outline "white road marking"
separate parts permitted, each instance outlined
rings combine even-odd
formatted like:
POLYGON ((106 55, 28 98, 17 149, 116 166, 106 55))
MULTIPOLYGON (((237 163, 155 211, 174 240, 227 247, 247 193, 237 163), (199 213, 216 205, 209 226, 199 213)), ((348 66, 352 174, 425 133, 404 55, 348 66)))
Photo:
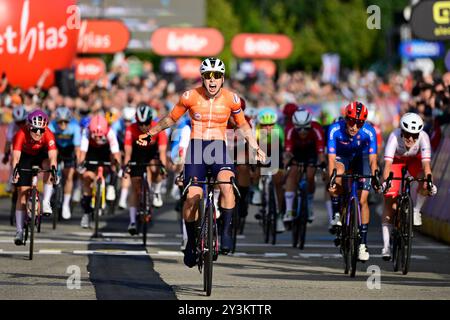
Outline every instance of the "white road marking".
POLYGON ((38 254, 46 254, 53 255, 53 254, 55 255, 62 254, 62 251, 60 250, 47 249, 46 249, 39 250, 38 254))
POLYGON ((286 253, 264 253, 264 257, 284 257, 289 255, 286 253))
POLYGON ((150 256, 183 256, 185 255, 181 252, 177 251, 159 251, 156 253, 150 253, 150 256))

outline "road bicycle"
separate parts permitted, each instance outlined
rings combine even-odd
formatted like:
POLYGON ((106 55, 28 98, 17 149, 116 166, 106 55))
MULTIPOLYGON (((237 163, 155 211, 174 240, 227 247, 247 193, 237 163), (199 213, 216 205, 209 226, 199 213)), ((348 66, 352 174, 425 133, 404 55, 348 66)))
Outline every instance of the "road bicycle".
POLYGON ((195 178, 191 177, 183 191, 182 196, 184 198, 186 197, 188 190, 192 185, 199 186, 203 186, 204 190, 206 187, 206 197, 200 200, 199 205, 200 223, 197 228, 196 237, 196 244, 198 259, 198 266, 200 273, 203 273, 204 290, 207 296, 210 296, 212 291, 213 261, 216 261, 219 253, 218 233, 216 211, 214 204, 214 190, 215 186, 223 184, 232 184, 236 197, 240 197, 239 191, 236 185, 234 177, 230 177, 230 181, 217 181, 212 175, 211 170, 207 170, 206 181, 199 181, 195 178))
MULTIPOLYGON (((140 192, 139 197, 139 202, 137 222, 137 231, 142 233, 143 246, 146 246, 147 242, 147 236, 148 224, 150 223, 153 216, 153 205, 154 192, 153 188, 149 185, 148 179, 147 170, 143 170, 143 174, 141 180, 140 192)), ((165 175, 166 173, 165 167, 161 164, 140 163, 136 162, 129 162, 125 167, 131 168, 135 167, 139 168, 156 167, 160 167, 161 174, 165 175)))
POLYGON ((319 168, 323 170, 317 172, 323 172, 324 168, 319 165, 308 164, 303 163, 291 162, 290 166, 291 165, 295 165, 298 167, 298 171, 301 178, 297 186, 297 195, 296 208, 295 212, 296 214, 292 223, 292 244, 295 249, 297 246, 303 251, 305 243, 307 227, 309 220, 309 211, 310 211, 308 199, 308 185, 306 177, 306 172, 308 167, 319 168))
MULTIPOLYGON (((34 240, 35 228, 38 233, 40 233, 41 229, 42 216, 40 202, 39 192, 37 188, 38 181, 38 177, 39 173, 53 173, 53 170, 44 170, 37 166, 32 166, 32 169, 25 169, 19 168, 18 171, 22 173, 31 173, 32 179, 31 189, 28 190, 26 197, 27 201, 25 218, 24 223, 24 230, 25 232, 23 245, 26 245, 27 240, 30 239, 29 254, 29 260, 33 260, 34 240)), ((58 180, 54 178, 54 184, 58 180)))
POLYGON ((341 207, 341 219, 342 227, 338 228, 335 244, 340 246, 340 250, 343 256, 345 268, 344 271, 346 275, 350 272, 350 277, 355 277, 361 237, 359 230, 362 223, 361 216, 361 207, 358 195, 358 181, 361 179, 378 179, 378 170, 375 175, 345 174, 337 174, 337 170, 335 168, 330 179, 330 185, 335 185, 335 178, 342 178, 344 188, 343 203, 341 207))
POLYGON ((432 187, 432 178, 431 174, 427 175, 427 178, 415 178, 411 176, 407 176, 407 167, 402 167, 402 177, 393 177, 393 172, 390 172, 389 176, 386 180, 386 189, 384 190, 385 194, 391 186, 392 180, 400 180, 401 182, 400 194, 396 198, 396 209, 393 216, 393 227, 391 235, 392 243, 392 254, 393 266, 395 273, 401 268, 403 276, 409 272, 412 247, 412 240, 414 236, 413 229, 413 203, 411 195, 411 183, 415 181, 421 183, 426 182, 428 191, 431 191, 432 187))

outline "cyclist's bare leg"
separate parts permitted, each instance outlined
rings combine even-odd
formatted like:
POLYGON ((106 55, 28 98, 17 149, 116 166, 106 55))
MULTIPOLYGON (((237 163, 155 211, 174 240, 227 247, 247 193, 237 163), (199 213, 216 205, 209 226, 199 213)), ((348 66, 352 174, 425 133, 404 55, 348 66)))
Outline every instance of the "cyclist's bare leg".
POLYGON ((293 205, 296 192, 297 188, 297 186, 301 178, 301 173, 300 175, 299 169, 297 165, 292 165, 289 169, 287 173, 287 176, 285 186, 285 190, 286 188, 285 194, 286 212, 292 212, 293 210, 293 205))
POLYGON ((358 192, 359 194, 359 198, 361 209, 361 220, 362 218, 361 224, 362 224, 360 228, 361 239, 361 243, 367 245, 367 239, 368 225, 370 221, 370 212, 369 208, 368 199, 369 192, 370 191, 364 190, 358 192))
POLYGON ((236 179, 239 190, 241 197, 238 201, 239 201, 239 213, 241 217, 246 217, 248 214, 248 208, 247 197, 251 183, 251 174, 249 165, 236 165, 236 179))
POLYGON ((83 195, 81 203, 82 206, 85 214, 88 214, 92 212, 91 204, 92 196, 92 185, 95 179, 96 179, 96 174, 91 171, 87 171, 83 174, 82 179, 82 183, 83 195))
POLYGON ((189 187, 186 199, 184 203, 183 210, 183 217, 186 222, 193 222, 197 221, 199 216, 198 212, 199 206, 199 201, 201 200, 203 193, 202 187, 192 186, 190 187, 189 187))
POLYGON ((384 202, 384 209, 382 219, 382 235, 384 247, 386 250, 389 248, 390 242, 390 234, 392 229, 393 217, 393 212, 395 212, 397 205, 394 197, 385 197, 384 202))
MULTIPOLYGON (((341 206, 340 195, 341 195, 343 190, 342 185, 342 178, 337 177, 335 180, 336 186, 335 190, 329 191, 332 207, 333 213, 333 217, 332 225, 337 226, 335 225, 339 225, 340 222, 336 221, 338 219, 335 219, 337 213, 338 214, 340 215, 341 206)), ((345 170, 345 165, 339 162, 335 162, 335 167, 338 175, 343 174, 345 170)), ((333 229, 331 229, 332 234, 333 233, 333 229)))
MULTIPOLYGON (((44 187, 43 198, 43 200, 44 212, 49 213, 51 213, 50 202, 53 191, 53 184, 51 174, 47 172, 43 174, 44 187)), ((45 159, 42 163, 42 169, 46 170, 50 169, 50 163, 48 159, 45 159)))
POLYGON ((273 176, 273 180, 272 180, 274 185, 277 197, 278 207, 278 212, 279 212, 283 211, 284 205, 284 197, 283 186, 284 174, 284 170, 278 170, 276 174, 273 176))
POLYGON ((72 193, 73 187, 73 181, 75 170, 74 168, 66 168, 63 170, 63 174, 65 178, 64 193, 65 195, 70 194, 72 193))
POLYGON ((18 187, 18 195, 16 205, 16 231, 23 231, 24 219, 26 211, 27 196, 28 192, 31 188, 30 186, 20 186, 22 187, 18 187))
MULTIPOLYGON (((235 197, 233 188, 231 184, 219 184, 222 197, 221 198, 220 204, 221 208, 226 209, 233 209, 235 206, 235 197)), ((223 170, 218 173, 217 180, 222 181, 230 181, 231 177, 234 177, 234 173, 231 171, 227 170, 223 170)))

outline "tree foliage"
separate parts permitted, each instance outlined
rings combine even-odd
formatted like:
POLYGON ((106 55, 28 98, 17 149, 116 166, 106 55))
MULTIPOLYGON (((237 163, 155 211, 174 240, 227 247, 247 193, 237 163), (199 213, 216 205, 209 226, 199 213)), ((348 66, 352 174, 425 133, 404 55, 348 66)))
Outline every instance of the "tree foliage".
POLYGON ((399 12, 408 4, 409 0, 283 0, 213 0, 207 1, 208 11, 207 22, 209 26, 217 28, 225 35, 226 47, 223 56, 231 60, 230 44, 232 37, 236 34, 245 32, 256 33, 281 33, 290 37, 295 45, 292 55, 283 63, 289 68, 315 70, 319 69, 321 65, 321 54, 328 52, 340 53, 343 66, 355 68, 365 68, 376 62, 387 58, 386 45, 386 40, 395 24, 394 13, 399 12), (378 5, 381 10, 381 30, 369 30, 366 24, 368 17, 367 9, 368 5, 378 5))

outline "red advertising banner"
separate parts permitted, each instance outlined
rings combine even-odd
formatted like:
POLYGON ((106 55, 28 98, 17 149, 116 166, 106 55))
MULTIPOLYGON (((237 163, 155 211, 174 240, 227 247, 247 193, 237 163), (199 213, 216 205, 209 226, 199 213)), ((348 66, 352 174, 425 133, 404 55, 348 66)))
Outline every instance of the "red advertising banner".
POLYGON ((200 77, 200 72, 201 60, 193 58, 180 58, 175 60, 178 68, 178 72, 183 79, 195 79, 200 77))
POLYGON ((290 38, 284 35, 264 34, 238 34, 232 40, 232 52, 237 58, 270 59, 286 59, 292 52, 293 48, 293 44, 290 38))
POLYGON ((51 6, 48 0, 0 0, 0 72, 5 72, 10 84, 14 86, 18 86, 26 89, 35 85, 43 74, 48 74, 44 87, 49 87, 53 81, 53 71, 70 67, 75 56, 78 33, 76 26, 77 14, 75 8, 76 0, 64 0, 52 1, 51 6))
POLYGON ((79 81, 90 80, 94 80, 92 81, 99 80, 103 76, 104 76, 106 72, 106 68, 105 64, 103 60, 98 58, 79 58, 75 60, 76 73, 75 78, 79 81))
POLYGON ((78 39, 78 53, 101 53, 103 54, 120 52, 126 49, 130 38, 130 32, 124 23, 119 20, 89 20, 91 19, 82 21, 78 39))
POLYGON ((224 39, 222 35, 218 30, 211 28, 159 28, 152 34, 151 41, 152 50, 159 55, 164 56, 216 56, 222 51, 224 44, 224 39))
POLYGON ((269 60, 253 60, 253 64, 254 64, 256 70, 261 71, 262 71, 269 77, 274 77, 276 73, 277 68, 275 63, 273 61, 269 60))

